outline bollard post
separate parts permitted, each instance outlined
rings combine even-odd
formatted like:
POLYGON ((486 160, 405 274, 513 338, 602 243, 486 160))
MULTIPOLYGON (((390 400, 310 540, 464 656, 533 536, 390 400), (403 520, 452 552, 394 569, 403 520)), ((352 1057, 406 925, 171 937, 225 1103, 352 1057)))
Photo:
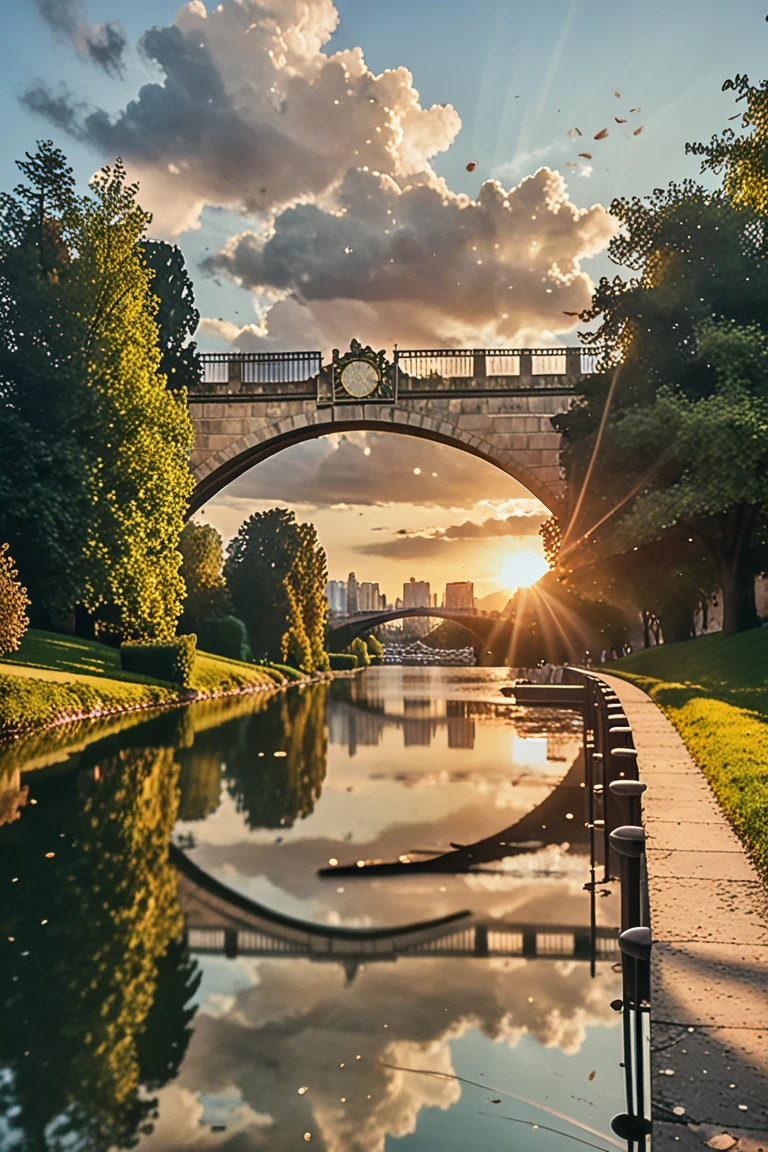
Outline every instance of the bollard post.
POLYGON ((636 780, 638 776, 637 763, 638 753, 637 749, 628 747, 611 748, 609 769, 610 782, 617 779, 627 779, 636 780))
POLYGON ((645 783, 635 779, 621 779, 612 781, 609 785, 609 790, 613 796, 624 802, 627 812, 627 825, 642 826, 641 805, 641 798, 647 787, 645 783))
POLYGON ((639 825, 625 825, 614 830, 609 837, 610 847, 620 858, 621 912, 621 924, 622 932, 641 925, 641 858, 645 849, 645 830, 639 825))
POLYGON ((649 1030, 646 1023, 650 1006, 650 960, 652 941, 650 929, 646 927, 633 927, 621 933, 619 943, 622 954, 624 1054, 627 1112, 614 1117, 611 1122, 612 1130, 631 1145, 636 1143, 645 1146, 647 1136, 653 1131, 650 1112, 649 1053, 649 1030))

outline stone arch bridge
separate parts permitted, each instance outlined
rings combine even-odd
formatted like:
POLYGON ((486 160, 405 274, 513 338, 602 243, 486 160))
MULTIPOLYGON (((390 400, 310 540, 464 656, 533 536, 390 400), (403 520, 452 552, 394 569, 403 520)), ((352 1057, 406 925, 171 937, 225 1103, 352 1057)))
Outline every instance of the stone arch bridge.
POLYGON ((396 350, 392 359, 353 340, 349 351, 324 365, 320 352, 202 354, 204 380, 189 391, 189 408, 196 437, 190 464, 197 484, 190 505, 191 513, 252 466, 288 446, 329 433, 359 430, 400 432, 452 445, 490 462, 520 482, 552 510, 564 492, 559 460, 560 440, 549 419, 569 408, 584 376, 594 371, 597 350, 587 353, 581 348, 446 350, 396 350))

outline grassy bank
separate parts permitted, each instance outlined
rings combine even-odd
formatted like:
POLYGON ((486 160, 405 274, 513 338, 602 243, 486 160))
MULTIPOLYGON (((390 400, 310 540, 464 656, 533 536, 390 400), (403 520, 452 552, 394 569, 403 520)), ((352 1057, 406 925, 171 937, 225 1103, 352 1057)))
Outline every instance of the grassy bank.
POLYGON ((198 653, 191 690, 181 690, 176 684, 154 682, 148 677, 121 671, 119 651, 99 643, 48 632, 30 630, 23 640, 20 650, 0 662, 0 736, 43 729, 55 724, 99 717, 122 711, 162 706, 194 698, 202 699, 233 693, 273 688, 285 679, 279 672, 205 653, 198 653))
POLYGON ((682 643, 643 650, 606 666, 606 671, 622 676, 649 693, 677 728, 690 751, 710 783, 724 811, 745 842, 761 872, 768 878, 768 628, 759 628, 734 637, 709 636, 682 643))

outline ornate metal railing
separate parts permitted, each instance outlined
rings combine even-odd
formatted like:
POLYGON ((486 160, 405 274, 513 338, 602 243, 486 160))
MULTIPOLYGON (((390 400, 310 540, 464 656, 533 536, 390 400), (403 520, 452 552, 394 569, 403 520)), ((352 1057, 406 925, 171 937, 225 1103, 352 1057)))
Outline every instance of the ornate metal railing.
POLYGON ((313 382, 322 368, 322 353, 311 351, 306 352, 202 353, 200 357, 203 367, 203 384, 282 384, 306 382, 313 382))

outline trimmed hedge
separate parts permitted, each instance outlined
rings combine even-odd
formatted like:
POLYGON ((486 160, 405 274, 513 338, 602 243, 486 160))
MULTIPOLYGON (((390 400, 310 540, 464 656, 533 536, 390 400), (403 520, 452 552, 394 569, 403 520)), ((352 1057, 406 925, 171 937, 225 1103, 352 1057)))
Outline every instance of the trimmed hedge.
POLYGON ((200 620, 197 629, 197 643, 201 651, 209 652, 223 657, 244 662, 250 659, 250 648, 246 627, 241 619, 233 615, 225 616, 208 616, 200 620))
POLYGON ((329 653, 330 669, 336 671, 344 671, 354 669, 358 667, 358 661, 356 656, 351 653, 329 653))
POLYGON ((121 670, 136 673, 161 681, 178 684, 184 687, 191 687, 195 663, 197 638, 195 634, 176 637, 168 641, 151 643, 131 642, 122 643, 120 650, 121 670))
POLYGON ((370 653, 370 662, 371 666, 377 666, 382 664, 383 660, 383 655, 376 653, 370 653))
POLYGON ((358 667, 367 667, 370 663, 370 659, 367 646, 364 640, 360 637, 356 637, 351 643, 348 649, 349 652, 356 656, 358 667))

